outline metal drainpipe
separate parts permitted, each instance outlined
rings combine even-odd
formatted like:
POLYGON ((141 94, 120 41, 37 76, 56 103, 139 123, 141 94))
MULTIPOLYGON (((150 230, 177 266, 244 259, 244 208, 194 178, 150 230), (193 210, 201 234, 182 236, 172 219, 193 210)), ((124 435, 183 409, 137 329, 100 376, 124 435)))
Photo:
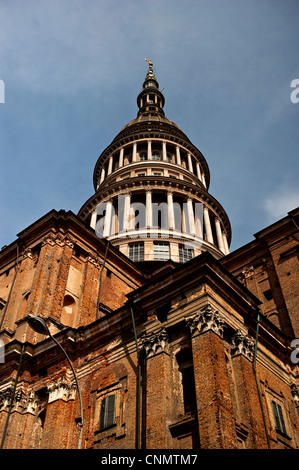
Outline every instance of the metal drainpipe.
POLYGON ((78 392, 79 401, 80 409, 80 420, 77 424, 79 425, 80 429, 80 431, 78 443, 78 449, 81 449, 82 445, 83 427, 84 424, 83 419, 83 406, 81 392, 77 376, 71 361, 70 358, 65 350, 60 343, 56 340, 54 336, 49 332, 50 337, 62 351, 67 359, 68 362, 71 368, 75 381, 78 392))
POLYGON ((258 343, 258 339, 260 320, 260 315, 258 312, 257 317, 256 336, 255 340, 255 344, 253 362, 253 369, 256 383, 257 389, 260 405, 266 436, 268 448, 270 449, 270 441, 265 416, 260 389, 257 375, 256 370, 257 349, 258 343))
POLYGON ((14 276, 10 289, 6 304, 5 305, 2 316, 0 326, 0 331, 2 328, 3 324, 6 313, 7 308, 10 300, 11 295, 14 285, 17 274, 19 270, 19 239, 17 242, 17 256, 15 266, 15 272, 14 276))
POLYGON ((141 370, 140 357, 138 344, 136 331, 135 324, 134 314, 133 309, 131 304, 130 303, 130 308, 132 320, 134 335, 136 347, 137 357, 138 366, 137 379, 137 416, 136 437, 136 441, 137 439, 136 448, 140 450, 140 418, 141 412, 140 414, 141 396, 141 370))
POLYGON ((15 395, 17 385, 21 367, 23 355, 25 347, 24 343, 22 343, 22 347, 21 352, 20 359, 16 376, 13 390, 10 404, 3 432, 1 444, 0 449, 3 449, 7 431, 8 426, 11 413, 15 395))

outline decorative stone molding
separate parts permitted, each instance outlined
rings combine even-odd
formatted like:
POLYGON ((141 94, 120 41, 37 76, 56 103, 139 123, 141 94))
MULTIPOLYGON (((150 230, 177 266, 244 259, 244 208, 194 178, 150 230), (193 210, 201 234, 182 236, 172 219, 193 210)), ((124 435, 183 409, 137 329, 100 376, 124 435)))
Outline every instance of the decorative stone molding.
POLYGON ((14 397, 12 405, 11 402, 13 395, 13 386, 9 386, 0 393, 0 411, 7 411, 7 413, 11 406, 11 412, 18 412, 22 414, 27 411, 29 401, 29 397, 21 387, 16 391, 14 397))
POLYGON ((292 384, 290 388, 291 388, 291 393, 293 397, 294 402, 296 407, 299 407, 299 391, 298 387, 294 384, 292 384))
POLYGON ((37 408, 39 400, 37 395, 33 392, 31 392, 28 397, 27 403, 27 407, 26 412, 35 415, 37 408))
POLYGON ((86 261, 88 261, 94 265, 95 267, 99 269, 101 266, 101 264, 95 256, 89 255, 88 257, 87 255, 86 261))
POLYGON ((52 234, 47 234, 42 241, 42 246, 43 246, 48 243, 52 246, 57 245, 61 247, 65 246, 66 245, 72 248, 74 248, 75 242, 73 239, 68 236, 65 236, 65 237, 60 234, 56 235, 52 234))
POLYGON ((168 343, 168 335, 164 327, 158 331, 154 333, 145 334, 141 339, 141 349, 144 351, 147 358, 151 357, 165 350, 168 343))
POLYGON ((244 277, 244 279, 246 279, 250 277, 254 276, 254 270, 253 266, 249 267, 248 267, 243 270, 242 273, 244 277))
POLYGON ((24 259, 28 258, 33 259, 34 257, 33 252, 32 254, 32 249, 29 247, 25 249, 22 254, 22 259, 24 259))
POLYGON ((66 377, 62 377, 58 379, 58 380, 47 385, 48 393, 49 391, 49 396, 48 403, 54 402, 55 401, 61 399, 65 401, 74 400, 75 398, 75 393, 76 387, 75 383, 72 383, 68 381, 66 377))
POLYGON ((50 235, 45 236, 43 240, 42 241, 42 246, 43 246, 47 244, 51 244, 49 245, 54 246, 55 244, 55 238, 53 234, 48 234, 50 235))
POLYGON ((220 315, 218 311, 212 308, 210 303, 201 310, 201 311, 185 317, 186 324, 190 329, 192 337, 193 336, 199 333, 203 333, 211 329, 215 333, 222 338, 224 333, 225 326, 225 322, 224 317, 220 315))
POLYGON ((232 356, 235 356, 239 354, 242 354, 250 360, 252 360, 253 357, 254 347, 255 342, 239 329, 238 329, 232 339, 232 356))

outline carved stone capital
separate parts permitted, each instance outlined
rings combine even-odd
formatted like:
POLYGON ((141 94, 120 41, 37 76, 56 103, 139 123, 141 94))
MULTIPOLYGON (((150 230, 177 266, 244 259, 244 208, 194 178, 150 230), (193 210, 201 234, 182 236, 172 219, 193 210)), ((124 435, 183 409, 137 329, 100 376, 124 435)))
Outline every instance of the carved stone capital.
POLYGON ((8 386, 7 388, 0 393, 0 411, 4 410, 8 411, 11 405, 11 411, 14 412, 16 411, 20 413, 23 413, 26 408, 27 402, 27 397, 24 391, 21 389, 16 390, 14 397, 13 396, 13 388, 12 386, 8 386), (13 403, 11 403, 12 399, 13 398, 13 403))
POLYGON ((27 407, 26 412, 35 415, 37 408, 39 400, 37 395, 33 392, 31 392, 28 397, 27 402, 27 407))
POLYGON ((33 259, 34 257, 33 252, 32 254, 32 249, 29 247, 25 249, 22 255, 22 259, 24 259, 28 258, 33 259))
POLYGON ((201 311, 191 315, 185 317, 186 324, 190 329, 192 337, 197 334, 207 332, 205 331, 211 330, 222 338, 224 333, 225 323, 224 316, 220 315, 218 311, 214 309, 208 303, 201 311))
POLYGON ((168 335, 164 327, 158 331, 154 333, 145 334, 141 339, 141 349, 144 351, 147 358, 151 357, 165 350, 168 343, 168 335))
POLYGON ((51 244, 49 245, 54 246, 55 244, 55 238, 53 234, 49 234, 43 238, 42 242, 42 246, 46 245, 47 244, 51 244))
POLYGON ((54 402, 55 401, 61 399, 65 401, 73 400, 75 397, 75 392, 76 386, 75 384, 68 381, 66 377, 62 377, 58 379, 58 380, 47 385, 48 393, 49 391, 49 396, 48 403, 54 402))
POLYGON ((93 264, 96 268, 100 268, 101 266, 101 265, 98 260, 95 256, 90 255, 88 256, 87 256, 86 260, 93 264))
POLYGON ((254 351, 254 341, 245 334, 239 329, 238 329, 232 339, 232 356, 237 356, 235 355, 241 354, 248 358, 250 360, 252 360, 254 351))
POLYGON ((251 267, 246 267, 242 272, 242 274, 244 278, 245 279, 249 278, 253 276, 254 276, 254 270, 253 266, 249 266, 251 267))
POLYGON ((292 384, 290 388, 291 388, 291 393, 293 397, 294 402, 296 407, 299 407, 299 391, 298 387, 294 384, 292 384))

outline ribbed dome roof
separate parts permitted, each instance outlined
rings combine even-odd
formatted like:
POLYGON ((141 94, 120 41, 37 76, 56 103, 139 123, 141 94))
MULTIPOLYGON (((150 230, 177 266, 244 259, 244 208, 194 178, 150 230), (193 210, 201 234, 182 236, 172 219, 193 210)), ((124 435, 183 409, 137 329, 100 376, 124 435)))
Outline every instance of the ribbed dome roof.
POLYGON ((141 114, 136 118, 132 120, 124 126, 123 126, 122 130, 123 130, 129 127, 140 123, 149 122, 161 122, 162 124, 166 124, 174 126, 178 129, 181 130, 177 124, 173 122, 169 119, 163 116, 157 114, 143 115, 141 114))

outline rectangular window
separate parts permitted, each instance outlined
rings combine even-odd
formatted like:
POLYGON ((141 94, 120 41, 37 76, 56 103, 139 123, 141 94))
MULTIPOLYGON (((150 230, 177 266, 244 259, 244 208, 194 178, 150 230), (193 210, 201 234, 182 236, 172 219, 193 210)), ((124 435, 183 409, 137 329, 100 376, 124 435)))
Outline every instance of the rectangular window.
POLYGON ((185 413, 195 413, 197 408, 196 407, 196 394, 195 387, 194 370, 192 366, 188 366, 188 367, 183 368, 181 372, 182 374, 183 393, 184 399, 184 407, 185 413))
POLYGON ((193 256, 194 253, 192 248, 185 247, 184 245, 179 245, 179 261, 182 263, 186 262, 194 257, 193 256))
POLYGON ((154 242, 154 260, 168 260, 170 256, 169 244, 168 243, 158 242, 154 242))
POLYGON ((147 159, 147 153, 144 152, 140 154, 140 161, 146 161, 147 159))
POLYGON ((281 406, 276 402, 272 400, 271 403, 274 417, 275 421, 276 431, 279 431, 280 433, 287 434, 286 430, 285 423, 281 406))
POLYGON ((143 261, 144 259, 144 243, 142 242, 143 243, 138 243, 130 244, 129 247, 129 258, 133 261, 143 261))
POLYGON ((99 428, 102 429, 109 427, 115 424, 115 395, 108 395, 103 399, 101 403, 100 414, 100 424, 99 428))

